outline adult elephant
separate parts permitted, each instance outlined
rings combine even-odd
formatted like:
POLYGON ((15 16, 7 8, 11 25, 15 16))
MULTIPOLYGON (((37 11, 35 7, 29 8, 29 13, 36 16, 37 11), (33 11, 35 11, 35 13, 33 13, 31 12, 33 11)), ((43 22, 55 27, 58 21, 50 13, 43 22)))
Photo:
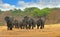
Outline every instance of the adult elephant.
POLYGON ((23 20, 21 21, 19 21, 18 25, 19 23, 19 28, 24 29, 26 24, 25 24, 23 20))
POLYGON ((7 28, 8 30, 12 30, 13 26, 13 18, 8 16, 7 17, 6 15, 5 20, 7 24, 7 28))
POLYGON ((26 15, 22 21, 23 24, 21 24, 25 27, 24 28, 28 29, 28 25, 29 27, 28 23, 29 17, 27 16, 26 15))
POLYGON ((31 26, 33 30, 35 26, 36 25, 34 20, 35 19, 31 18, 29 20, 29 29, 31 29, 31 26))
POLYGON ((24 25, 22 21, 20 20, 15 19, 13 25, 14 23, 14 28, 20 29, 18 28, 24 29, 24 25))
POLYGON ((19 24, 18 20, 15 19, 13 24, 14 24, 15 29, 16 28, 19 28, 19 24))
POLYGON ((38 28, 43 29, 44 27, 45 21, 41 18, 43 17, 40 17, 37 21, 37 29, 40 29, 38 28))

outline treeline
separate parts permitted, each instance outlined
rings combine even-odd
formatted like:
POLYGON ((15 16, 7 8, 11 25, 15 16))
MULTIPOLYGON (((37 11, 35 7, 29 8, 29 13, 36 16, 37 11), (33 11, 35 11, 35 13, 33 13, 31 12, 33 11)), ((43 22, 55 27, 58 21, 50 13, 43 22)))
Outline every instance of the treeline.
MULTIPOLYGON (((47 16, 51 10, 50 8, 45 8, 41 10, 39 8, 35 7, 29 7, 31 8, 26 8, 22 11, 21 9, 17 9, 11 10, 10 11, 13 17, 14 16, 21 16, 22 17, 26 16, 33 17, 37 18, 43 15, 46 15, 47 16)), ((0 9, 0 13, 1 15, 1 11, 0 9)))

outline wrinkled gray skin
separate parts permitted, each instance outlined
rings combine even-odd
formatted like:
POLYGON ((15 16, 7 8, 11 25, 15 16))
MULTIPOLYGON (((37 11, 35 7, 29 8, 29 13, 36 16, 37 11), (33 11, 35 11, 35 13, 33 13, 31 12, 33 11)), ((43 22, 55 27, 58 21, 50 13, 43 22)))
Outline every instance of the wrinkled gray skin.
POLYGON ((18 20, 15 19, 13 24, 14 24, 15 29, 16 28, 19 28, 18 20))
POLYGON ((29 21, 29 29, 31 29, 31 26, 33 30, 36 24, 34 23, 36 23, 33 18, 30 18, 29 21))
POLYGON ((24 26, 22 21, 19 21, 18 24, 20 29, 24 29, 24 26))
POLYGON ((29 17, 25 16, 23 20, 22 19, 22 24, 23 28, 29 29, 28 28, 28 23, 29 17))
POLYGON ((22 25, 22 21, 18 20, 15 19, 13 25, 14 23, 14 28, 18 28, 17 29, 21 28, 22 30, 23 23, 22 25))
POLYGON ((22 28, 20 29, 28 28, 26 27, 27 23, 25 19, 21 20, 23 21, 17 20, 15 18, 14 23, 14 27, 17 28, 22 28))
POLYGON ((42 19, 40 17, 37 21, 37 29, 40 29, 38 28, 43 29, 44 27, 44 23, 46 22, 42 19))
POLYGON ((7 17, 6 15, 5 20, 7 24, 7 28, 8 30, 12 30, 13 26, 13 18, 8 16, 7 17))
POLYGON ((22 21, 19 21, 19 27, 22 29, 24 29, 26 24, 22 21))

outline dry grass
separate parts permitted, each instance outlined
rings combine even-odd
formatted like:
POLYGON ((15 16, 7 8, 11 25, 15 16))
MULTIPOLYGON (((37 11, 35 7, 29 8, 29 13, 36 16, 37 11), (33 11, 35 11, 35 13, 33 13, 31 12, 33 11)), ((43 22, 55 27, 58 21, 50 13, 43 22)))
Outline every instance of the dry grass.
POLYGON ((54 25, 45 25, 45 28, 41 30, 42 29, 35 29, 31 30, 33 29, 29 30, 24 29, 20 30, 22 29, 14 29, 11 31, 6 29, 8 28, 5 26, 0 26, 0 37, 60 37, 60 24, 56 24, 54 25))

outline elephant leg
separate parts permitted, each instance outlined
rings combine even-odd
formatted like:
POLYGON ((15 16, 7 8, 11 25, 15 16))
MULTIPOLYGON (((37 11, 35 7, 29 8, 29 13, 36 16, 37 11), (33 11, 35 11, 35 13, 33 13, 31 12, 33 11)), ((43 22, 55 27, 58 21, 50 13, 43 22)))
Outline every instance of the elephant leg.
POLYGON ((40 29, 44 29, 44 25, 41 25, 40 29))
POLYGON ((17 25, 15 25, 15 28, 17 28, 17 25))
POLYGON ((9 29, 12 30, 12 27, 9 29))
POLYGON ((34 26, 32 26, 32 29, 34 29, 34 26))
POLYGON ((42 25, 42 26, 44 30, 44 25, 42 25))
POLYGON ((39 29, 39 25, 37 25, 37 29, 39 29))
POLYGON ((31 29, 31 25, 29 25, 29 29, 31 29))
POLYGON ((34 27, 31 28, 34 29, 34 27))
POLYGON ((22 29, 22 26, 19 27, 22 29))
POLYGON ((26 29, 28 29, 27 25, 26 24, 26 29))
POLYGON ((43 25, 41 25, 40 29, 43 29, 43 25))
POLYGON ((42 26, 39 28, 42 29, 42 26))
POLYGON ((26 26, 21 27, 24 29, 25 27, 26 26))
POLYGON ((10 26, 8 24, 7 29, 8 30, 10 30, 10 26))
POLYGON ((19 28, 22 29, 22 27, 19 28))

